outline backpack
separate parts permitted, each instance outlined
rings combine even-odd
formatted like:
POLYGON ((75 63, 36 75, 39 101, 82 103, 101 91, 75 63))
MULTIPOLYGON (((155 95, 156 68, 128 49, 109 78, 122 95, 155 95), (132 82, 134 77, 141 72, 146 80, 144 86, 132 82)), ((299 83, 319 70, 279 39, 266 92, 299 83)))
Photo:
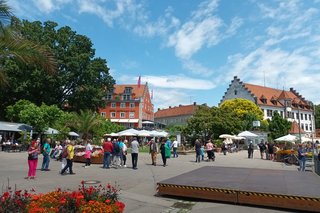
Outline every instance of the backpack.
POLYGON ((120 153, 120 147, 118 142, 114 143, 114 153, 120 153))

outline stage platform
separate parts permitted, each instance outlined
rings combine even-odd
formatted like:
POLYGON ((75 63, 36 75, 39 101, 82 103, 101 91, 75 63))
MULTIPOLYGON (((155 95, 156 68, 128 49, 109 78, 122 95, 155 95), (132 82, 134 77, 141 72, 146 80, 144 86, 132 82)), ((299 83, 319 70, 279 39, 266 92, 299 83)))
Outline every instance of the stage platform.
POLYGON ((236 204, 244 204, 291 209, 305 211, 320 212, 320 176, 310 172, 305 172, 277 170, 222 167, 211 167, 207 166, 192 171, 157 183, 158 187, 158 193, 161 195, 169 195, 204 199, 217 201, 230 202, 236 204))

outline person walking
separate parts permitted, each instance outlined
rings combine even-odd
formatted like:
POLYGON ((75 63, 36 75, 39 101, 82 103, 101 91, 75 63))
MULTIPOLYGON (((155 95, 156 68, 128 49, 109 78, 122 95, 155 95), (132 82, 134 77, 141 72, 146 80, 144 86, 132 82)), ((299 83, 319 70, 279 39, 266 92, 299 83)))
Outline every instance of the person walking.
POLYGON ((165 140, 162 140, 161 143, 160 147, 160 151, 163 163, 163 167, 167 166, 166 161, 167 160, 166 153, 166 145, 165 140))
POLYGON ((260 153, 261 159, 263 159, 266 148, 265 143, 264 145, 264 140, 262 139, 258 146, 259 146, 260 153))
POLYGON ((50 171, 49 166, 50 161, 50 157, 51 145, 50 146, 51 142, 51 139, 49 138, 47 138, 45 143, 44 143, 42 148, 41 146, 42 151, 43 159, 41 170, 42 171, 50 171))
POLYGON ((75 173, 73 171, 73 166, 74 150, 74 141, 71 141, 67 146, 67 151, 68 155, 66 159, 67 159, 67 165, 62 169, 61 174, 62 175, 64 175, 66 170, 69 169, 69 173, 70 175, 74 175, 75 173))
POLYGON ((84 168, 88 168, 91 164, 91 157, 93 149, 93 148, 91 144, 90 140, 88 140, 86 145, 85 156, 86 162, 84 168))
POLYGON ((196 162, 200 163, 201 149, 201 144, 199 140, 200 139, 196 139, 195 144, 196 159, 196 162))
POLYGON ((212 140, 208 140, 208 143, 206 144, 206 148, 208 159, 208 161, 212 160, 213 161, 215 160, 215 156, 214 152, 213 148, 214 150, 214 146, 212 142, 210 141, 212 140))
POLYGON ((137 165, 138 159, 139 147, 139 143, 135 137, 131 143, 131 150, 132 164, 132 168, 136 170, 137 168, 138 170, 137 165))
POLYGON ((248 158, 253 158, 254 145, 253 144, 251 140, 248 146, 248 158))
POLYGON ((126 167, 127 153, 127 145, 128 141, 126 140, 124 140, 122 149, 123 155, 122 161, 123 159, 122 164, 125 169, 127 166, 126 167))
POLYGON ((157 160, 157 156, 158 148, 156 143, 152 138, 150 142, 150 147, 149 151, 150 155, 151 153, 152 165, 156 166, 157 162, 156 164, 157 160))
POLYGON ((177 158, 178 157, 177 150, 178 146, 178 142, 175 137, 174 140, 171 146, 173 150, 173 158, 177 158))
POLYGON ((107 138, 107 141, 104 141, 103 144, 104 155, 103 162, 103 168, 108 169, 110 168, 110 158, 111 154, 113 151, 113 144, 111 142, 111 138, 107 138))
POLYGON ((38 154, 40 154, 40 151, 38 145, 36 141, 32 141, 31 144, 31 145, 28 150, 28 164, 29 168, 28 175, 25 179, 35 179, 36 175, 36 170, 38 162, 38 154))
POLYGON ((305 145, 301 144, 299 144, 298 153, 299 169, 297 169, 301 172, 304 172, 305 171, 306 157, 307 151, 305 147, 305 145))

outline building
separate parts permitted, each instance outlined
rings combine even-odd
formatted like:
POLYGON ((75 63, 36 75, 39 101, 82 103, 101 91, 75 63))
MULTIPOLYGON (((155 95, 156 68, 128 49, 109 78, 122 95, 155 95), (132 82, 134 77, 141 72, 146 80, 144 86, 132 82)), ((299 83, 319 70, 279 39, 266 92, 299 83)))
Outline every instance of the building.
POLYGON ((195 101, 193 104, 189 105, 181 105, 173 107, 169 106, 169 108, 163 109, 159 108, 154 117, 155 122, 158 123, 166 125, 185 125, 187 124, 187 120, 194 114, 198 107, 198 106, 195 101))
POLYGON ((226 100, 237 98, 241 98, 249 100, 255 103, 260 107, 264 114, 264 119, 271 119, 273 114, 277 112, 284 118, 291 122, 295 121, 301 129, 301 132, 305 132, 306 136, 310 136, 314 131, 315 125, 313 105, 310 101, 308 101, 295 90, 291 87, 289 91, 276 89, 262 86, 245 83, 235 76, 224 95, 221 101, 221 103, 226 100))
POLYGON ((114 88, 106 95, 105 99, 106 103, 106 107, 102 109, 99 109, 99 113, 104 117, 111 120, 111 122, 117 123, 125 126, 129 128, 141 128, 143 121, 154 121, 154 111, 147 83, 144 85, 114 85, 114 88))

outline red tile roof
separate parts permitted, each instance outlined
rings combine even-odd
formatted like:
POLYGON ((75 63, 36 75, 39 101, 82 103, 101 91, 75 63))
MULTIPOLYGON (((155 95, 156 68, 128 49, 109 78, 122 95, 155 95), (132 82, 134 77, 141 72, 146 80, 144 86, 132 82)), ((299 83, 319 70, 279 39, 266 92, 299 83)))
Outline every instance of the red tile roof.
POLYGON ((142 85, 141 83, 140 88, 137 84, 133 85, 135 84, 122 84, 120 85, 114 85, 114 94, 117 95, 124 93, 126 87, 131 87, 132 89, 132 93, 134 97, 135 98, 139 98, 143 96, 144 94, 145 88, 146 90, 146 85, 142 85))
POLYGON ((259 105, 278 106, 282 106, 282 104, 279 100, 287 99, 291 99, 292 103, 300 103, 305 106, 306 106, 310 105, 304 100, 305 99, 292 89, 290 89, 290 91, 281 90, 262 86, 245 83, 243 83, 244 87, 253 95, 258 98, 257 99, 257 104, 259 105), (267 100, 264 104, 263 99, 267 100), (273 105, 272 101, 277 103, 273 105))
POLYGON ((198 105, 193 104, 191 105, 181 105, 165 109, 161 109, 156 112, 155 113, 154 117, 157 118, 170 117, 186 115, 193 115, 198 107, 198 105))

